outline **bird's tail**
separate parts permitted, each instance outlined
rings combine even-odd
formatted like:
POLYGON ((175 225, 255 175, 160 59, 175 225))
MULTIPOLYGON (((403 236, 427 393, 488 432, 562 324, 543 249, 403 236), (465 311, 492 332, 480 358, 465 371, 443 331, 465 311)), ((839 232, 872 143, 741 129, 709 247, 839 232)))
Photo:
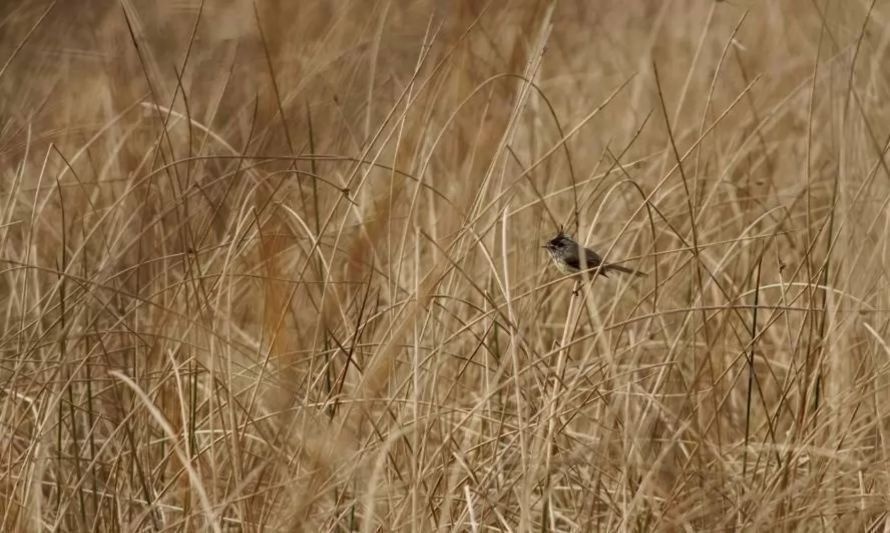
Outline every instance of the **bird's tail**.
POLYGON ((634 275, 638 277, 646 276, 647 274, 643 272, 635 270, 629 268, 614 264, 609 264, 604 266, 604 272, 609 272, 616 271, 634 275))

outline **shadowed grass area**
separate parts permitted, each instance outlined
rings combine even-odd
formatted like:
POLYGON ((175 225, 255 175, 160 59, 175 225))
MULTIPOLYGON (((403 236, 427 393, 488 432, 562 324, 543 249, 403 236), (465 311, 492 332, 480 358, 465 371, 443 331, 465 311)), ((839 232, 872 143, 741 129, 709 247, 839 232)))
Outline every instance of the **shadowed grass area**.
POLYGON ((18 1, 0 7, 0 531, 718 531, 872 531, 887 528, 890 287, 887 280, 890 123, 888 60, 890 9, 881 2, 716 1, 306 1, 154 2, 91 0, 82 2, 18 1), (648 276, 570 277, 555 271, 541 245, 561 228, 606 258, 648 276))

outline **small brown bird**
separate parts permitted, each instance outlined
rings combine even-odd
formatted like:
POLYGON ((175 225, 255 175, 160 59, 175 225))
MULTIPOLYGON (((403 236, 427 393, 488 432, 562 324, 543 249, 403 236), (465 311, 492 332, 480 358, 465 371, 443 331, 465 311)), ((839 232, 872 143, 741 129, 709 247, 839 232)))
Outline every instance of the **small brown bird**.
POLYGON ((587 248, 582 247, 564 232, 560 231, 555 237, 542 246, 547 250, 556 267, 562 272, 566 274, 576 273, 582 270, 592 270, 599 267, 599 273, 607 277, 608 273, 614 271, 631 274, 638 276, 645 276, 645 273, 614 264, 605 264, 601 267, 602 259, 597 253, 587 248), (583 249, 583 259, 581 251, 583 249))

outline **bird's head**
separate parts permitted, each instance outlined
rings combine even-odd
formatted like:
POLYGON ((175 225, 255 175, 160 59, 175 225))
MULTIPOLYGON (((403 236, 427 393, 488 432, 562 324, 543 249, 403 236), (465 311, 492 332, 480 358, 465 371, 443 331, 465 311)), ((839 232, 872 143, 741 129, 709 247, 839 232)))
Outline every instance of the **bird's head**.
POLYGON ((549 251, 556 251, 564 249, 568 247, 572 242, 571 238, 563 231, 561 229, 556 236, 542 246, 549 251))

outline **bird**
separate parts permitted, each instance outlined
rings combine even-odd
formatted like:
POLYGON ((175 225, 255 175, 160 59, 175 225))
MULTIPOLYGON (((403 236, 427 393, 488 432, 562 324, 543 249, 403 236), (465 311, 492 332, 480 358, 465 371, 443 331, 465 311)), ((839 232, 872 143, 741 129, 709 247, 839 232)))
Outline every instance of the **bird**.
POLYGON ((581 246, 567 234, 560 229, 556 236, 542 246, 547 250, 556 267, 564 274, 571 274, 586 270, 593 270, 599 268, 599 273, 605 277, 611 272, 620 272, 644 277, 646 273, 615 264, 604 264, 600 255, 590 249, 581 246), (583 258, 581 252, 583 249, 583 258))

